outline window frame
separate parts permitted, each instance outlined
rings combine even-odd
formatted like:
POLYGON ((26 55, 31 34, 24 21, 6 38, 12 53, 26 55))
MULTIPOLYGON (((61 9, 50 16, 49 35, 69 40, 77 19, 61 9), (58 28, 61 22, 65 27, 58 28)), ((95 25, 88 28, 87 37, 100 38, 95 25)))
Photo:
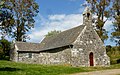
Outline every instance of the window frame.
POLYGON ((28 53, 28 58, 33 58, 33 54, 32 53, 28 53))

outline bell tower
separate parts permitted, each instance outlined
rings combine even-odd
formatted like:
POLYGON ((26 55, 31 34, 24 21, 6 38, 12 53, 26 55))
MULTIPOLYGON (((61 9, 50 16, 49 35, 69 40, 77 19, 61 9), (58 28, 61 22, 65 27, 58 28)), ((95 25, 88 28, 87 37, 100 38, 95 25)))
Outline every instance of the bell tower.
POLYGON ((89 7, 87 6, 84 11, 83 14, 83 25, 92 25, 92 14, 89 7))

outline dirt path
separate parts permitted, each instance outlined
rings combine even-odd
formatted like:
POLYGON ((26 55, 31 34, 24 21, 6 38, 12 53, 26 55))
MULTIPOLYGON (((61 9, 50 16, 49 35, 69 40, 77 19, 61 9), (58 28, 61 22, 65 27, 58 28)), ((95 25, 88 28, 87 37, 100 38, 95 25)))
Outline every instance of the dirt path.
POLYGON ((120 75, 120 69, 113 69, 109 70, 103 70, 99 71, 87 72, 79 73, 73 74, 69 74, 72 75, 120 75))

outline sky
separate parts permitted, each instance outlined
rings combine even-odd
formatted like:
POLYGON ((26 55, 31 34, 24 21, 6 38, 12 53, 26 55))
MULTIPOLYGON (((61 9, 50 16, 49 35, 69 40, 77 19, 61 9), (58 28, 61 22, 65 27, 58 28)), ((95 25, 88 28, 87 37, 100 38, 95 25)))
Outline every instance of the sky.
MULTIPOLYGON (((85 0, 36 0, 37 4, 38 2, 39 7, 39 11, 38 15, 34 18, 35 20, 35 27, 29 31, 28 36, 30 36, 30 40, 26 40, 29 42, 37 42, 37 43, 42 41, 47 33, 54 30, 59 30, 63 31, 80 25, 83 23, 83 18, 82 14, 84 10, 85 7, 84 7, 81 5, 86 3, 85 0)), ((110 21, 108 20, 105 24, 104 28, 108 31, 112 32, 112 21, 110 21)), ((106 42, 105 40, 105 45, 115 45, 115 43, 111 42, 109 38, 106 42)), ((110 33, 109 34, 110 36, 110 33)))

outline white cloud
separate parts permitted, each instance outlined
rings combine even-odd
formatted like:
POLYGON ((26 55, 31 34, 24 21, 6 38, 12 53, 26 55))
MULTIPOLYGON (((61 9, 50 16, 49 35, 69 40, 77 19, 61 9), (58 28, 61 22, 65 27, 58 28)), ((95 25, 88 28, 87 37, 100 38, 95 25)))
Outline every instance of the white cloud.
MULTIPOLYGON (((105 24, 103 28, 107 30, 105 31, 111 31, 113 27, 111 26, 113 25, 112 22, 114 20, 110 20, 108 19, 105 23, 105 24)), ((95 16, 94 14, 93 17, 96 23, 97 18, 96 14, 95 16)), ((107 18, 104 17, 104 22, 107 18)), ((95 23, 94 24, 95 26, 95 23)))
POLYGON ((111 31, 113 27, 112 28, 113 23, 112 25, 112 20, 107 20, 103 28, 107 30, 105 31, 111 31))
POLYGON ((65 18, 65 14, 60 14, 62 15, 49 15, 49 20, 63 20, 65 18))
MULTIPOLYGON (((48 19, 45 23, 43 20, 40 27, 38 26, 34 29, 32 31, 30 35, 29 33, 29 35, 31 39, 27 41, 34 42, 40 42, 49 31, 55 30, 59 30, 63 31, 74 27, 82 24, 83 19, 82 14, 72 14, 68 15, 64 14, 58 14, 54 15, 50 15, 49 14, 48 19), (42 26, 44 27, 41 27, 42 26)), ((41 21, 36 21, 39 22, 41 21)), ((38 24, 37 22, 36 24, 38 24)))

